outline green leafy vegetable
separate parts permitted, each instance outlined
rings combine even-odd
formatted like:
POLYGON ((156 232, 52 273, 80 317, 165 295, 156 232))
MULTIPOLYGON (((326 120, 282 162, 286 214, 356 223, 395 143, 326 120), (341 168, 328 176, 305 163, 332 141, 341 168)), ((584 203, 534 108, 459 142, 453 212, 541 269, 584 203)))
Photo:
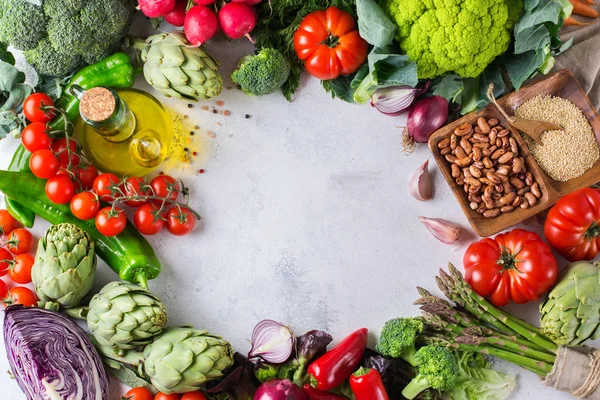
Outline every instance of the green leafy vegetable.
POLYGON ((459 370, 458 375, 458 381, 454 387, 447 392, 452 399, 457 400, 477 400, 481 399, 492 400, 502 400, 507 399, 516 386, 516 377, 512 375, 500 373, 490 368, 490 364, 486 360, 481 354, 469 352, 460 352, 456 355, 459 370))
POLYGON ((5 138, 9 133, 19 137, 21 131, 26 124, 25 119, 22 114, 22 105, 25 99, 33 92, 33 88, 25 83, 25 74, 14 66, 15 62, 14 56, 8 50, 6 44, 0 42, 0 139, 5 138))
POLYGON ((373 0, 356 0, 359 30, 361 37, 367 41, 371 45, 379 47, 384 47, 392 43, 395 35, 396 26, 385 14, 379 5, 373 0))

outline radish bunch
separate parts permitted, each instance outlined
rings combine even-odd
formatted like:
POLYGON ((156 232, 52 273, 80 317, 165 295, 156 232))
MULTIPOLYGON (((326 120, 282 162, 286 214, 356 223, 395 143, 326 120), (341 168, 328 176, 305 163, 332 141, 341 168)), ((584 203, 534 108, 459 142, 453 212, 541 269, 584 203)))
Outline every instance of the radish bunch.
POLYGON ((148 18, 157 18, 162 17, 171 24, 178 27, 183 27, 186 37, 190 43, 195 46, 201 45, 213 37, 220 26, 224 34, 232 39, 238 39, 245 36, 251 40, 249 33, 255 28, 257 21, 257 15, 254 6, 263 0, 231 0, 218 10, 214 0, 138 0, 138 7, 148 18))

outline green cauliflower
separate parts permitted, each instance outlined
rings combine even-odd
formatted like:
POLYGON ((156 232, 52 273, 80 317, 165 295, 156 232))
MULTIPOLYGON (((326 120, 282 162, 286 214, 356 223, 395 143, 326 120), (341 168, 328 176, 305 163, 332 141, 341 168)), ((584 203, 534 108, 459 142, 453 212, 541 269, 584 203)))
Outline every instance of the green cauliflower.
POLYGON ((0 36, 14 47, 25 52, 26 57, 40 75, 49 76, 66 76, 85 65, 95 63, 117 50, 121 39, 129 27, 135 8, 136 0, 44 0, 42 7, 23 0, 0 0, 0 36))
POLYGON ((257 55, 247 56, 242 58, 239 63, 238 69, 233 72, 231 77, 234 82, 239 85, 242 91, 248 95, 261 96, 275 92, 287 81, 290 74, 290 65, 286 58, 278 50, 271 48, 263 48, 257 55))
POLYGON ((523 0, 382 0, 382 6, 386 12, 398 26, 397 37, 401 47, 417 65, 419 78, 429 79, 453 72, 464 78, 477 77, 498 56, 506 52, 510 44, 513 27, 520 17, 523 7, 523 0))

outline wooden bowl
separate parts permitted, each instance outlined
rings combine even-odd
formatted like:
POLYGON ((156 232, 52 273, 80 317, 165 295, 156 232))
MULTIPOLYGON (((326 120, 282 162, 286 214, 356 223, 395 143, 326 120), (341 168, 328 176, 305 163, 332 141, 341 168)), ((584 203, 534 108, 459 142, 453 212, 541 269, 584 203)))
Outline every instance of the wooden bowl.
MULTIPOLYGON (((592 185, 600 181, 600 158, 583 176, 564 182, 560 182, 551 178, 542 170, 534 159, 520 133, 511 129, 513 135, 519 147, 520 154, 525 160, 528 170, 532 173, 542 192, 542 196, 534 206, 527 209, 517 208, 511 212, 502 214, 494 218, 486 218, 470 208, 467 196, 462 186, 457 184, 451 174, 451 165, 440 152, 438 145, 440 141, 450 136, 457 127, 465 123, 473 123, 481 116, 488 118, 497 118, 503 126, 508 127, 508 123, 493 105, 489 105, 478 113, 471 113, 433 133, 429 140, 429 147, 442 173, 446 179, 473 229, 481 236, 490 236, 521 222, 552 206, 563 196, 575 190, 592 185)), ((551 95, 568 99, 580 108, 592 126, 597 142, 600 143, 600 117, 571 71, 567 70, 560 70, 515 92, 508 94, 497 101, 506 111, 509 115, 513 115, 515 110, 526 101, 538 95, 551 95)))

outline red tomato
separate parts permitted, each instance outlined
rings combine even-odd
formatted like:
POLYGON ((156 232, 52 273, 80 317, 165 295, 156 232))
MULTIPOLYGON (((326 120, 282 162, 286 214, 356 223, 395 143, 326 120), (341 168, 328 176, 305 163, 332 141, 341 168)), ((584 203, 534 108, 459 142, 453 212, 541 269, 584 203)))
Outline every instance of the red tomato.
POLYGON ((592 260, 600 253, 600 190, 588 188, 583 188, 562 197, 548 213, 544 228, 544 234, 550 245, 569 261, 592 260))
POLYGON ((69 203, 75 194, 75 187, 73 183, 69 177, 65 175, 55 175, 47 180, 46 184, 45 189, 46 194, 49 200, 57 204, 65 204, 69 203))
POLYGON ((174 394, 176 393, 171 394, 167 394, 160 392, 154 397, 154 400, 179 400, 180 398, 179 394, 174 394))
POLYGON ((32 153, 38 150, 47 149, 51 147, 52 143, 52 139, 48 135, 46 129, 46 124, 39 122, 28 124, 23 130, 21 136, 23 146, 30 152, 32 153))
POLYGON ((184 207, 173 207, 168 211, 166 215, 167 219, 167 228, 172 235, 179 236, 183 236, 191 233, 194 228, 195 224, 195 217, 190 210, 184 207))
MULTIPOLYGON (((142 188, 146 185, 144 178, 138 177, 130 177, 125 181, 124 188, 125 196, 129 197, 132 196, 149 196, 148 190, 142 188)), ((140 207, 147 202, 144 200, 126 200, 124 203, 132 207, 140 207)))
MULTIPOLYGON (((61 138, 56 140, 55 140, 51 147, 58 159, 61 167, 65 167, 65 168, 69 166, 69 150, 67 150, 67 138, 61 138)), ((80 158, 77 154, 77 150, 78 144, 74 139, 69 138, 68 143, 69 148, 71 152, 71 156, 70 158, 72 166, 77 166, 81 162, 80 158)))
POLYGON ((4 276, 8 272, 13 260, 13 255, 11 252, 4 248, 0 248, 0 276, 4 276))
POLYGON ((0 236, 9 234, 18 226, 18 222, 8 211, 3 209, 4 210, 0 210, 0 236))
POLYGON ((26 287, 19 286, 13 288, 9 290, 4 304, 16 305, 17 304, 21 304, 27 307, 37 306, 38 299, 35 293, 26 287))
POLYGON ((103 173, 98 176, 94 181, 93 186, 93 191, 99 196, 100 200, 108 202, 112 202, 114 200, 114 196, 119 194, 117 189, 110 188, 119 184, 120 184, 120 179, 116 175, 108 173, 103 173))
POLYGON ((18 254, 14 259, 14 263, 9 269, 9 276, 12 281, 16 283, 23 284, 27 284, 32 282, 31 271, 35 261, 35 257, 29 254, 18 254))
POLYGON ((33 243, 33 236, 27 229, 19 228, 12 231, 7 240, 8 248, 10 252, 16 255, 25 253, 29 253, 32 247, 33 243))
POLYGON ((511 299, 516 303, 521 304, 536 300, 553 286, 557 278, 558 266, 549 246, 535 233, 520 229, 516 229, 507 233, 499 234, 493 239, 487 238, 470 245, 465 254, 463 260, 466 280, 478 294, 488 297, 495 306, 506 306, 511 299))
MULTIPOLYGON (((181 189, 179 181, 172 177, 168 175, 159 175, 153 179, 150 183, 154 196, 157 196, 161 198, 167 198, 173 201, 177 200, 181 189)), ((154 200, 153 202, 157 204, 161 204, 164 202, 161 200, 154 200)))
POLYGON ((53 120, 55 116, 55 112, 52 110, 44 109, 44 107, 54 107, 54 102, 49 96, 43 93, 34 93, 26 98, 23 104, 23 111, 27 119, 31 122, 47 123, 53 120))
POLYGON ((29 163, 30 169, 35 176, 42 179, 47 179, 55 175, 59 172, 60 166, 59 162, 52 150, 48 149, 43 149, 37 151, 32 154, 29 163))
POLYGON ((123 398, 129 400, 153 400, 154 396, 153 395, 147 388, 143 387, 138 387, 132 389, 127 392, 123 398))
POLYGON ((157 206, 151 203, 149 203, 142 206, 136 210, 133 220, 135 225, 139 232, 145 235, 154 235, 160 232, 164 228, 165 222, 164 218, 161 216, 157 206))
POLYGON ((8 287, 4 281, 0 280, 0 300, 5 299, 7 295, 8 291, 8 287))
POLYGON ((97 228, 100 233, 106 236, 115 236, 121 233, 125 229, 127 222, 127 220, 123 209, 116 207, 115 206, 114 211, 112 207, 105 207, 99 211, 96 217, 95 223, 97 228))
POLYGON ((367 58, 368 48, 368 43, 360 37, 353 18, 350 14, 335 7, 330 7, 326 10, 319 10, 308 15, 303 19, 294 35, 294 48, 299 59, 305 62, 305 68, 308 73, 322 80, 331 80, 343 75, 348 75, 357 71, 367 58))
POLYGON ((89 220, 95 218, 100 210, 100 203, 95 194, 91 192, 82 192, 77 194, 71 199, 70 206, 71 211, 78 219, 85 220, 89 220))
POLYGON ((88 165, 83 167, 79 166, 75 171, 75 175, 80 187, 81 191, 92 190, 95 179, 99 176, 99 172, 93 165, 88 165))
POLYGON ((195 392, 192 392, 186 393, 182 395, 180 400, 207 400, 206 396, 201 392, 199 391, 195 392))

